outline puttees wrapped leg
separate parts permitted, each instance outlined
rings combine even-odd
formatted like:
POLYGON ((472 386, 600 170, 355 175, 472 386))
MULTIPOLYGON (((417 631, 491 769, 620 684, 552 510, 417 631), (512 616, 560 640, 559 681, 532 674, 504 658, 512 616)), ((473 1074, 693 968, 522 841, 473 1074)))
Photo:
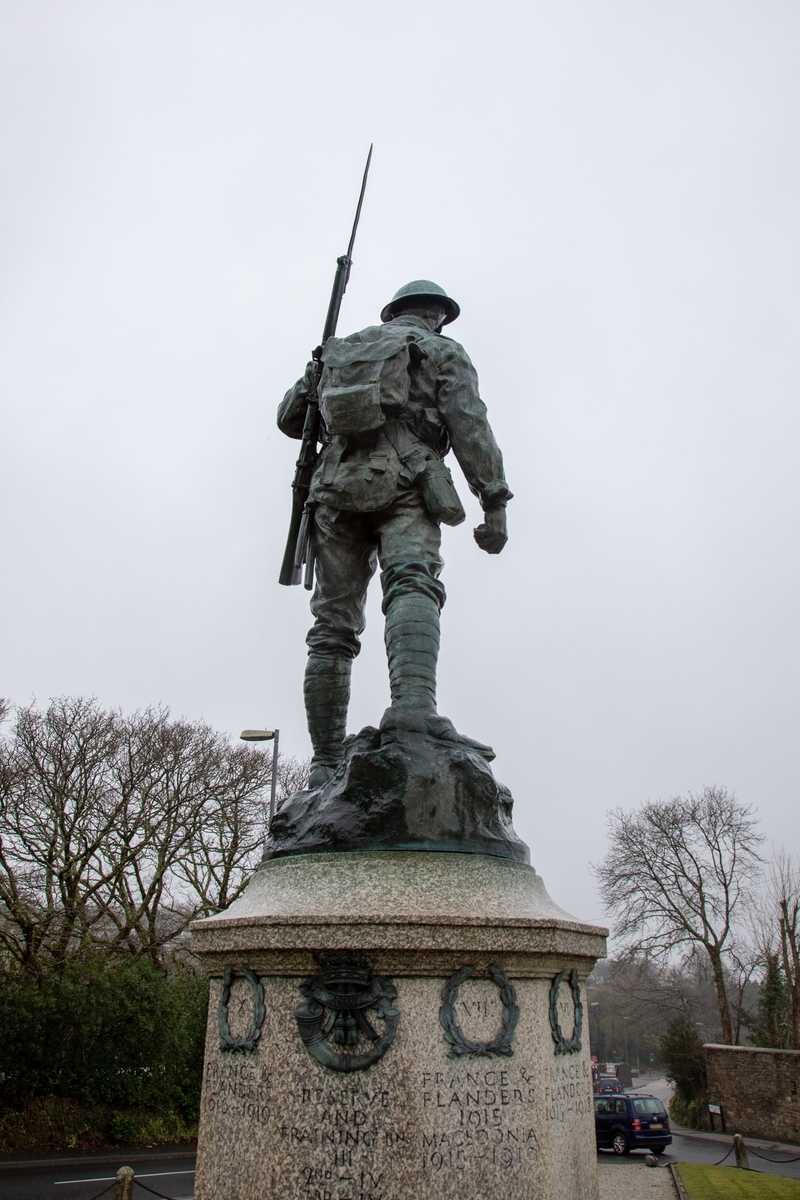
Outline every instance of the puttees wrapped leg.
POLYGON ((352 659, 344 656, 325 655, 312 652, 308 656, 304 684, 304 695, 308 726, 313 749, 309 786, 313 789, 322 785, 334 774, 342 759, 349 700, 352 659))
POLYGON ((389 669, 392 708, 425 716, 436 715, 436 676, 439 648, 439 613, 444 600, 444 588, 437 578, 441 563, 410 562, 395 564, 384 571, 381 578, 384 591, 385 637, 389 669))

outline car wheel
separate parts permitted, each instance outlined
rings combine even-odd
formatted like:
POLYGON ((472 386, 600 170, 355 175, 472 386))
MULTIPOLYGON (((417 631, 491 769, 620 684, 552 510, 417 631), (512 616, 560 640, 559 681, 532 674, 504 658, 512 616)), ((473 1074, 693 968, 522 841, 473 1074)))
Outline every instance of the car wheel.
POLYGON ((665 1150, 665 1145, 659 1145, 651 1147, 652 1153, 657 1155, 662 1154, 665 1150))
POLYGON ((620 1155, 625 1155, 630 1152, 630 1148, 627 1139, 623 1133, 617 1133, 613 1135, 612 1148, 615 1154, 620 1155))

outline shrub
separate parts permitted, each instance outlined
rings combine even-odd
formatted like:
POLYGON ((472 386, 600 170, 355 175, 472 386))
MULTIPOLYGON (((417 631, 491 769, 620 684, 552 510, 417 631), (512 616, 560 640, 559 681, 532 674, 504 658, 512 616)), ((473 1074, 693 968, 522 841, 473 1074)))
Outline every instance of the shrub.
POLYGON ((84 1104, 106 1104, 121 1108, 174 1109, 192 1120, 198 1112, 207 998, 206 978, 184 968, 167 975, 148 960, 131 958, 110 962, 96 953, 72 960, 61 974, 47 974, 36 981, 19 973, 7 973, 0 981, 0 1091, 6 1100, 17 1103, 46 1095, 69 1096, 84 1104))
POLYGON ((0 1103, 0 1154, 17 1154, 57 1150, 88 1150, 111 1145, 150 1145, 167 1142, 180 1143, 193 1140, 197 1134, 197 1124, 173 1111, 149 1112, 142 1110, 119 1110, 107 1105, 85 1104, 63 1096, 36 1097, 23 1103, 0 1103))
POLYGON ((707 1128, 707 1079, 704 1050, 695 1026, 689 1014, 685 1011, 671 1023, 660 1038, 660 1053, 667 1077, 675 1084, 675 1093, 670 1105, 670 1112, 677 1122, 691 1128, 707 1128))

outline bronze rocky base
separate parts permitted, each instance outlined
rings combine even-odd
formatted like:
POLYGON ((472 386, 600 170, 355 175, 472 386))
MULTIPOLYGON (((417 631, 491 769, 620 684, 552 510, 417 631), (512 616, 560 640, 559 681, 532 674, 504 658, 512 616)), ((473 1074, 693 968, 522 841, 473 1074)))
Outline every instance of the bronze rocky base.
POLYGON ((263 859, 324 851, 423 850, 486 854, 530 863, 529 849, 515 834, 511 819, 513 799, 507 788, 495 781, 489 762, 494 756, 492 749, 458 735, 446 717, 421 718, 389 708, 378 729, 368 726, 346 740, 344 759, 334 776, 318 788, 297 792, 282 802, 272 823, 263 859))

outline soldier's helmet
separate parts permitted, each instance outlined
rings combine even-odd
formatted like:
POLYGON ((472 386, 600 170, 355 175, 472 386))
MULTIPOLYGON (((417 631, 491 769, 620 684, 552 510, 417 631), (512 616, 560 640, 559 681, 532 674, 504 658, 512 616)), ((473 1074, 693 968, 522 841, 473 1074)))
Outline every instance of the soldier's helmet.
POLYGON ((405 308, 410 306, 416 301, 430 300, 434 299, 442 303, 447 312, 443 325, 449 324, 461 314, 459 306, 441 287, 429 280, 415 280, 400 288, 381 312, 381 319, 385 324, 405 308))

